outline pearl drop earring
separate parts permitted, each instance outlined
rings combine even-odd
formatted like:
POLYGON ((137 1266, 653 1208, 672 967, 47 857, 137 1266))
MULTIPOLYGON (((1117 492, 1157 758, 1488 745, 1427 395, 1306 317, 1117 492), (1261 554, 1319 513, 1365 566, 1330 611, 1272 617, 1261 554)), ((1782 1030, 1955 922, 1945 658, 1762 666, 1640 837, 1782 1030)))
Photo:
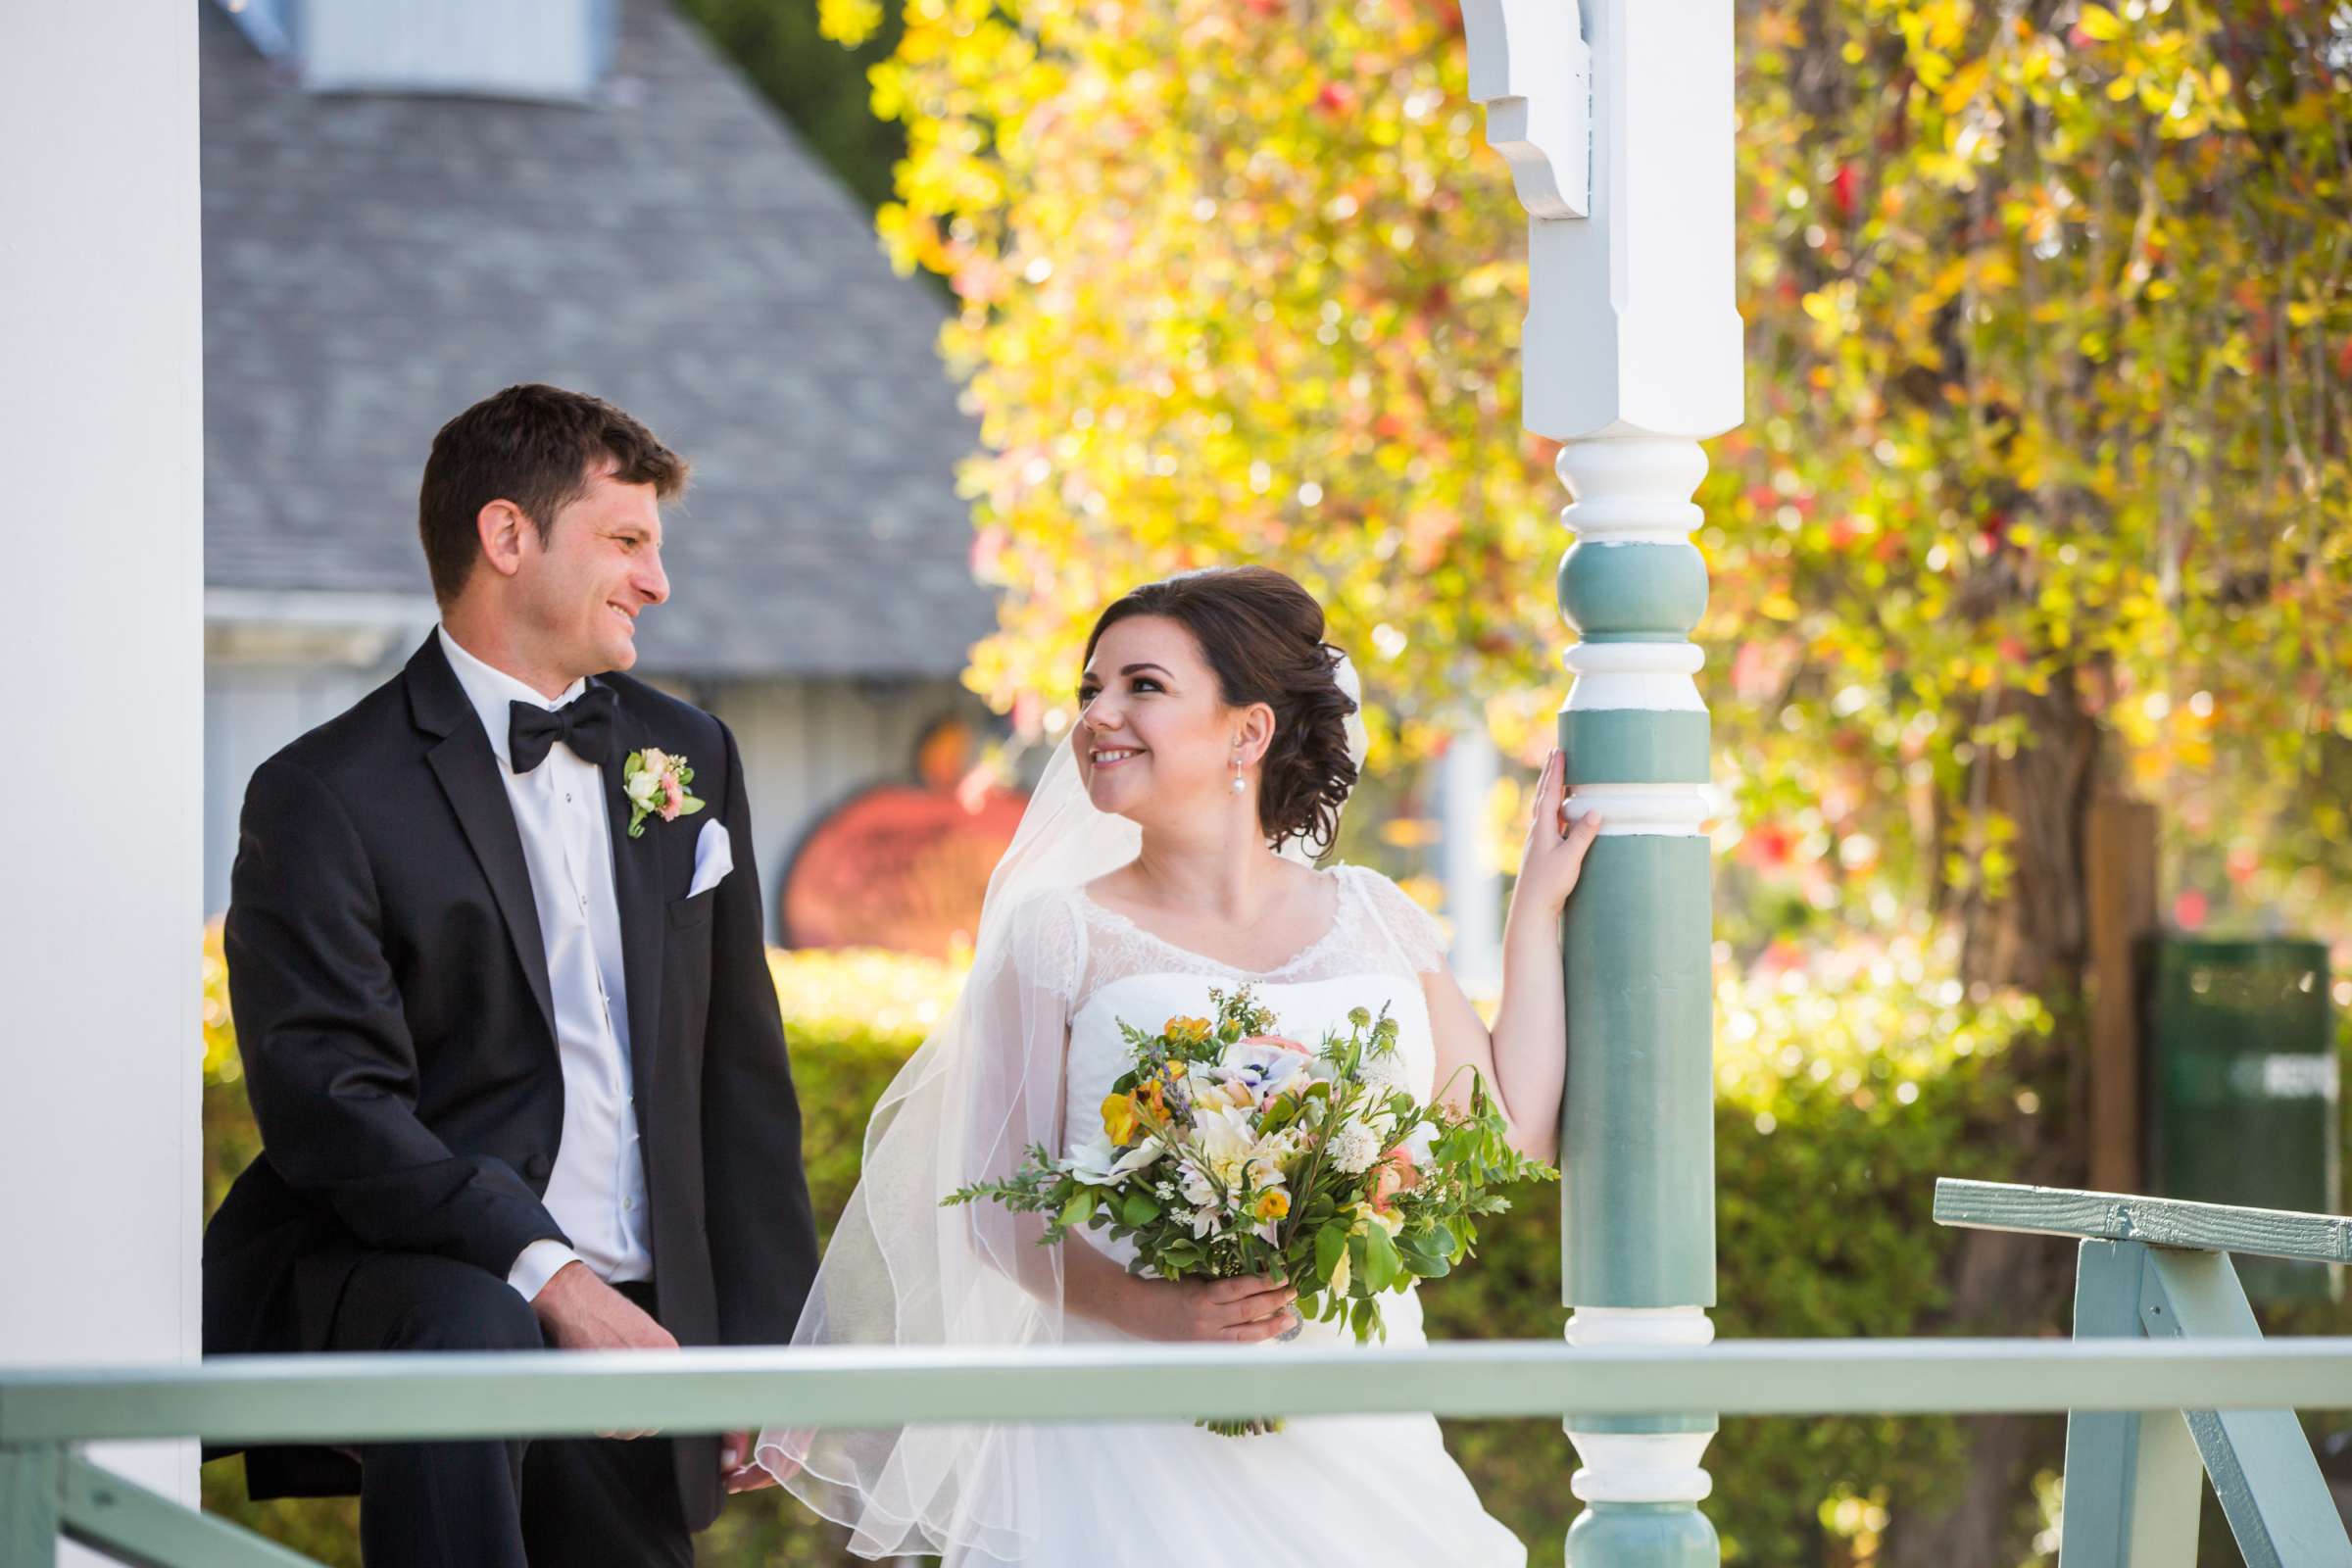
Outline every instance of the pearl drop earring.
POLYGON ((1247 793, 1248 786, 1243 770, 1243 763, 1239 756, 1238 749, 1233 760, 1234 775, 1230 786, 1232 793, 1237 796, 1247 793))

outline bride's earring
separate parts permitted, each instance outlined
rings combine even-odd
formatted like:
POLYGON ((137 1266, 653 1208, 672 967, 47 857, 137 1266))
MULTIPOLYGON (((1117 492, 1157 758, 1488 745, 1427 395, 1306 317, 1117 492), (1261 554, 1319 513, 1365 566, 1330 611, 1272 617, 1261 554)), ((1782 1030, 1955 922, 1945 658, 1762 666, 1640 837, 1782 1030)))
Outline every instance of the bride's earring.
POLYGON ((1247 792, 1248 787, 1238 747, 1233 761, 1234 774, 1230 787, 1233 794, 1240 796, 1247 792))

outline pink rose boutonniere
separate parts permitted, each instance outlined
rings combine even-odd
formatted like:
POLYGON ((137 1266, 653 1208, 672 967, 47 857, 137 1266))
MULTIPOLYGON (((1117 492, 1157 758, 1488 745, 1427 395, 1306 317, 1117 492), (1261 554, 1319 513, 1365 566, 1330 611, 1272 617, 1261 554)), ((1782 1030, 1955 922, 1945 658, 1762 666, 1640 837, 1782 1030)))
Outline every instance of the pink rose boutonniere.
POLYGON ((627 835, 633 839, 643 835, 645 818, 653 814, 667 822, 702 810, 706 803, 688 793, 686 788, 695 776, 684 756, 650 748, 627 756, 623 770, 624 791, 633 808, 627 835))

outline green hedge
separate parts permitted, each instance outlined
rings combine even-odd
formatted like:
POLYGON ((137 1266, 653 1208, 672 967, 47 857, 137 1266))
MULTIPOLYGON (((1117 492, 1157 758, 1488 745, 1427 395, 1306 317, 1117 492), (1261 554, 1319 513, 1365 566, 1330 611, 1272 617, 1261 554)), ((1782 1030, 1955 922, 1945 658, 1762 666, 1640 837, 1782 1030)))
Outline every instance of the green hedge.
MULTIPOLYGON (((2033 1100, 2012 1072, 2008 1042, 2048 1024, 2030 1003, 1968 1004, 1934 953, 1898 946, 1838 955, 1817 968, 1759 971, 1719 985, 1717 1158, 1721 1298, 1715 1318, 1723 1337, 1901 1335, 1934 1325, 1950 1237, 1929 1221, 1935 1176, 2004 1176, 2003 1130, 2033 1100)), ((1731 1563, 1826 1566, 1867 1560, 1887 1514, 1946 1499, 1961 1448, 1951 1420, 1738 1421, 1709 1450, 1715 1518, 1731 1563)), ((951 967, 880 955, 778 955, 774 958, 804 1108, 810 1188, 821 1219, 839 1213, 854 1183, 863 1122, 874 1099, 954 990, 951 967)), ((1540 1188, 1508 1218, 1490 1226, 1477 1263, 1425 1289, 1433 1338, 1548 1338, 1560 1332, 1556 1198, 1540 1188)), ((1575 1505, 1566 1486, 1575 1456, 1555 1423, 1539 1422, 1449 1422, 1449 1441, 1492 1509, 1529 1544, 1534 1563, 1556 1563, 1575 1505)), ((847 1563, 830 1530, 778 1493, 739 1499, 701 1545, 707 1564, 847 1563)), ((208 955, 206 1112, 209 1196, 213 1200, 256 1147, 236 1069, 216 943, 208 955)), ((206 1502, 329 1563, 357 1564, 349 1502, 244 1503, 235 1460, 207 1468, 206 1502)))

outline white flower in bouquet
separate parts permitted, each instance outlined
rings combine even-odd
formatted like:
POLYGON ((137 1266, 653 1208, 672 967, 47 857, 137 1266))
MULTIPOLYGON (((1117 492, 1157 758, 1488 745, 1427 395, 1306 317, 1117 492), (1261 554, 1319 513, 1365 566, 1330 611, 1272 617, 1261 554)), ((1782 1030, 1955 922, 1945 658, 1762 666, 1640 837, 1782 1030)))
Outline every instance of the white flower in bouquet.
POLYGON ((1351 1121, 1329 1134, 1329 1156, 1334 1168, 1345 1175, 1359 1175, 1368 1170, 1383 1152, 1381 1136, 1377 1130, 1363 1123, 1351 1121))
POLYGON ((1253 1111, 1237 1106, 1204 1102, 1196 1103, 1194 1131, 1197 1149, 1214 1182, 1231 1193, 1247 1185, 1263 1188, 1282 1181, 1277 1149, 1267 1149, 1252 1130, 1253 1111))
POLYGON ((1272 1037, 1253 1037, 1226 1047, 1214 1071, 1218 1077, 1250 1084, 1260 1104, 1287 1088, 1311 1076, 1313 1057, 1292 1042, 1273 1043, 1272 1037))
POLYGON ((1090 1185, 1111 1185, 1150 1164, 1165 1152, 1156 1138, 1149 1137, 1122 1155, 1107 1138, 1098 1138, 1075 1146, 1063 1160, 1063 1169, 1090 1185))
POLYGON ((1357 1073, 1361 1081, 1377 1095, 1384 1097, 1410 1090, 1408 1075, 1400 1053, 1393 1051, 1385 1053, 1367 1053, 1357 1073))

